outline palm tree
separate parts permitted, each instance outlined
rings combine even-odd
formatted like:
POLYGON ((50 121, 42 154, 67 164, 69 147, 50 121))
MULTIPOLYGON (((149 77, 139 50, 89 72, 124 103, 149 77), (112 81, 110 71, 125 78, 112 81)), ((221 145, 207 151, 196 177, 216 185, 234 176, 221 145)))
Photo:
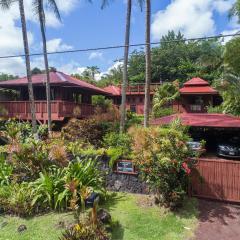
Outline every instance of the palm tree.
MULTIPOLYGON (((25 59, 26 69, 28 84, 28 91, 30 103, 31 116, 32 124, 32 131, 35 135, 37 131, 36 121, 35 104, 34 99, 33 88, 31 74, 31 69, 29 52, 29 48, 26 23, 25 15, 24 4, 23 0, 18 0, 20 16, 21 21, 22 33, 24 47, 25 59)), ((10 0, 1 0, 0 2, 0 6, 4 9, 8 10, 11 6, 14 1, 10 0)))
MULTIPOLYGON (((126 25, 125 30, 124 58, 123 71, 123 75, 121 91, 122 98, 121 102, 120 113, 120 132, 122 132, 125 130, 126 110, 126 94, 128 79, 128 68, 129 48, 130 37, 131 23, 132 4, 132 0, 128 0, 127 3, 126 25)), ((109 2, 108 0, 103 0, 102 3, 102 8, 106 6, 109 2)), ((144 0, 138 0, 138 2, 142 10, 142 7, 144 0)))
POLYGON ((100 73, 99 68, 100 67, 94 66, 87 66, 87 69, 90 73, 92 79, 94 82, 96 74, 99 74, 100 73))
POLYGON ((146 51, 145 55, 146 61, 145 86, 145 93, 144 112, 144 127, 148 127, 149 125, 149 121, 150 103, 150 92, 151 74, 151 48, 150 37, 151 19, 151 0, 146 0, 146 43, 146 51))
MULTIPOLYGON (((51 134, 51 129, 52 131, 51 124, 51 100, 50 79, 49 68, 47 52, 46 32, 45 25, 45 19, 44 4, 44 0, 34 0, 33 4, 37 12, 39 19, 41 32, 42 38, 43 51, 45 68, 46 74, 46 92, 47 104, 48 124, 48 132, 50 136, 51 134)), ((50 6, 58 20, 62 20, 61 19, 57 4, 55 0, 47 0, 48 5, 50 6)))
POLYGON ((236 1, 233 5, 229 12, 229 18, 231 18, 235 16, 238 18, 238 23, 240 23, 240 0, 236 0, 236 1))

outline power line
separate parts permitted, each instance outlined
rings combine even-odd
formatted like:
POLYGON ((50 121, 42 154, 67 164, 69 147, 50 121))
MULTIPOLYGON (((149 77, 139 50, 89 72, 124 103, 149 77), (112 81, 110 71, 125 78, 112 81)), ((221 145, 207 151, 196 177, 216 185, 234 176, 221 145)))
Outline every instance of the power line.
MULTIPOLYGON (((234 34, 229 34, 221 35, 223 34, 218 35, 205 37, 193 38, 184 39, 178 40, 180 39, 170 40, 165 40, 156 42, 152 42, 151 45, 158 45, 162 43, 182 42, 193 41, 198 41, 210 39, 216 39, 220 38, 229 37, 240 36, 240 32, 238 32, 234 34)), ((56 51, 48 52, 48 55, 61 54, 71 53, 82 52, 96 51, 103 50, 117 49, 126 47, 126 45, 117 45, 113 46, 110 46, 93 48, 79 49, 72 50, 56 51)), ((17 55, 12 55, 0 56, 0 59, 5 59, 21 57, 25 57, 25 54, 21 54, 17 55)), ((130 44, 129 47, 139 47, 147 45, 144 43, 138 43, 140 44, 130 44)), ((28 56, 41 56, 44 54, 42 53, 33 53, 28 56)))

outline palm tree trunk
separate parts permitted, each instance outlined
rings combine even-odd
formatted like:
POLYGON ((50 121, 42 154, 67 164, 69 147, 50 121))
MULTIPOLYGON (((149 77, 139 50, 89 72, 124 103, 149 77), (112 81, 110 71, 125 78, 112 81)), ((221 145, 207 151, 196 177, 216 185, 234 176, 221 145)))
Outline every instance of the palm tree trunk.
POLYGON ((52 131, 51 126, 51 105, 50 86, 50 78, 48 61, 47 50, 46 38, 45 31, 45 26, 44 21, 45 15, 44 17, 44 12, 42 11, 43 7, 41 4, 43 4, 42 1, 38 1, 40 2, 39 7, 40 9, 39 14, 39 18, 41 31, 43 48, 44 60, 46 75, 46 90, 47 106, 48 124, 48 132, 50 136, 52 131))
POLYGON ((146 60, 146 64, 145 83, 145 94, 144 113, 144 127, 148 127, 149 125, 149 121, 150 103, 150 92, 151 74, 151 48, 150 37, 151 19, 151 0, 146 0, 146 51, 145 56, 146 60))
POLYGON ((27 74, 28 86, 28 91, 30 103, 31 114, 32 126, 32 130, 34 134, 37 132, 36 123, 36 115, 34 97, 33 88, 31 74, 30 58, 29 53, 28 37, 27 36, 26 21, 25 16, 24 5, 23 0, 19 0, 19 8, 21 21, 22 29, 22 33, 24 46, 25 58, 26 70, 27 74))
POLYGON ((128 0, 127 9, 126 24, 125 41, 124 60, 123 78, 121 92, 122 95, 121 110, 120 128, 120 132, 123 132, 125 129, 126 109, 126 92, 128 80, 128 66, 129 48, 130 34, 131 20, 132 4, 132 0, 128 0))

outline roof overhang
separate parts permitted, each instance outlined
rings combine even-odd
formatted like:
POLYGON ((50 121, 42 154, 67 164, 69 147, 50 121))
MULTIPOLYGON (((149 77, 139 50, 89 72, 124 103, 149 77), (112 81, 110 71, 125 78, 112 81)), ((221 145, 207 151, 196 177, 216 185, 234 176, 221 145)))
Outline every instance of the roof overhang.
POLYGON ((158 126, 163 125, 167 125, 169 124, 176 119, 180 119, 183 125, 192 127, 221 128, 240 128, 240 117, 230 116, 232 115, 221 114, 195 113, 183 113, 181 114, 175 114, 168 116, 151 120, 150 124, 153 125, 158 126))

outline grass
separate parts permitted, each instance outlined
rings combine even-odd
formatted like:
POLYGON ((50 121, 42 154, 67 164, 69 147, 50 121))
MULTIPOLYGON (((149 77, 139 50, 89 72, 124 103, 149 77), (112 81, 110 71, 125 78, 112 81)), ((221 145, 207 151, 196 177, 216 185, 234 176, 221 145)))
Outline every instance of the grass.
MULTIPOLYGON (((113 239, 118 240, 181 240, 186 240, 193 236, 194 230, 197 224, 197 203, 194 199, 186 201, 182 210, 177 213, 172 213, 156 206, 150 206, 149 201, 147 196, 121 193, 116 194, 112 193, 109 200, 104 207, 110 211, 114 221, 118 221, 113 232, 113 239)), ((74 216, 70 213, 59 214, 55 213, 35 217, 34 218, 24 219, 16 217, 4 216, 0 216, 0 240, 58 240, 63 230, 57 227, 59 221, 71 222, 74 216), (25 224, 28 230, 21 234, 17 233, 17 229, 20 224, 25 224), (7 222, 6 226, 1 225, 3 222, 7 222)))
POLYGON ((48 214, 34 217, 35 218, 24 219, 16 217, 5 216, 0 217, 0 240, 58 240, 61 235, 62 229, 58 227, 59 221, 65 221, 71 223, 73 220, 73 214, 68 213, 59 214, 55 213, 48 214), (24 223, 27 227, 27 230, 20 234, 17 230, 18 226, 24 223), (3 222, 7 222, 7 225, 1 228, 3 222))
POLYGON ((105 207, 110 210, 113 219, 119 221, 120 226, 115 228, 113 234, 113 239, 118 240, 160 240, 183 240, 190 239, 194 234, 197 223, 197 217, 198 213, 197 208, 197 202, 195 199, 187 200, 184 205, 183 209, 177 213, 172 213, 156 206, 149 206, 148 197, 143 195, 137 195, 120 193, 114 196, 114 200, 109 202, 105 207))

